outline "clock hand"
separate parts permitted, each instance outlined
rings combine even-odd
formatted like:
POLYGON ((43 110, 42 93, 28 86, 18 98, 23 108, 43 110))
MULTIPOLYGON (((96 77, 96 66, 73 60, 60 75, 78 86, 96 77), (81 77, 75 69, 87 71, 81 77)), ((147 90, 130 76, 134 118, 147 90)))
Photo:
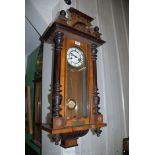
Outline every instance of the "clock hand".
POLYGON ((78 60, 80 63, 81 59, 81 58, 79 58, 78 60))
POLYGON ((70 54, 76 58, 79 58, 77 56, 72 53, 70 54))

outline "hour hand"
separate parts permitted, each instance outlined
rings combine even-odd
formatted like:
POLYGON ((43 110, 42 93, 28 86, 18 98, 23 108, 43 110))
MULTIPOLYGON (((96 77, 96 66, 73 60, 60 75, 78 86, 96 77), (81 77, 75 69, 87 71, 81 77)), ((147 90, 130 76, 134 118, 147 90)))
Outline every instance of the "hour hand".
POLYGON ((78 57, 72 53, 70 54, 76 58, 78 57))
POLYGON ((81 58, 78 58, 79 63, 81 60, 81 58))

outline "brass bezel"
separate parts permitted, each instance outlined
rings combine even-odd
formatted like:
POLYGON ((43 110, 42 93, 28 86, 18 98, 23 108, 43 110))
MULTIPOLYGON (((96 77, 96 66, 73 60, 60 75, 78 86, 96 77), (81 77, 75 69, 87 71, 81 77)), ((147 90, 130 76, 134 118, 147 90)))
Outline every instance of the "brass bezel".
POLYGON ((68 99, 66 105, 69 110, 74 110, 76 106, 77 105, 75 100, 73 99, 68 99), (75 104, 73 108, 70 108, 69 106, 69 102, 71 101, 75 103, 75 104))
POLYGON ((80 50, 83 56, 83 63, 79 66, 75 66, 71 65, 68 61, 68 58, 67 61, 68 65, 73 69, 75 70, 79 70, 84 67, 85 67, 85 55, 83 51, 80 47, 74 45, 74 46, 69 47, 67 50, 67 54, 68 52, 68 50, 71 48, 76 48, 80 50))

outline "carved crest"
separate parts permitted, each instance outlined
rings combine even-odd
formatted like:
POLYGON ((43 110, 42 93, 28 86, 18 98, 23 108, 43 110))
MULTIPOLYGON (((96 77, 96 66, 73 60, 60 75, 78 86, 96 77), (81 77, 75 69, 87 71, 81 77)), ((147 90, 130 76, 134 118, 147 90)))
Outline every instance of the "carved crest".
POLYGON ((60 14, 56 21, 56 22, 69 26, 82 32, 86 33, 95 37, 98 39, 100 39, 101 33, 99 33, 99 28, 97 27, 93 27, 91 23, 94 19, 91 17, 71 7, 71 8, 67 10, 68 18, 66 18, 66 12, 64 10, 60 11, 60 14))

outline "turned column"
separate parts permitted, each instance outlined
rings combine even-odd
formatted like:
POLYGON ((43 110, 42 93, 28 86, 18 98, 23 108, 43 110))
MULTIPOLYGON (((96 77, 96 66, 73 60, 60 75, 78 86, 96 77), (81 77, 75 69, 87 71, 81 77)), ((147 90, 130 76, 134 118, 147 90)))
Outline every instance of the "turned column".
MULTIPOLYGON (((100 115, 101 113, 99 112, 100 106, 99 108, 100 98, 98 95, 99 93, 98 94, 97 79, 97 68, 96 64, 97 58, 97 51, 98 53, 97 49, 97 45, 96 44, 92 44, 91 46, 92 54, 93 71, 94 89, 93 95, 95 96, 93 96, 94 100, 94 115, 100 115)), ((97 128, 93 131, 96 133, 97 137, 99 137, 102 131, 100 128, 97 128)))
POLYGON ((100 109, 99 105, 100 101, 100 97, 98 96, 99 92, 98 94, 97 79, 97 69, 96 65, 97 55, 97 45, 96 44, 92 44, 91 47, 92 56, 93 70, 93 76, 94 90, 93 95, 94 95, 93 99, 94 97, 94 114, 100 114, 99 109, 100 109))
POLYGON ((62 95, 60 93, 61 91, 60 86, 61 88, 60 81, 60 74, 61 58, 61 53, 63 42, 63 35, 64 35, 63 33, 58 31, 58 32, 55 33, 54 40, 55 45, 54 58, 54 67, 53 80, 53 84, 52 101, 52 117, 61 117, 60 112, 61 108, 60 110, 61 99, 62 101, 62 95))

